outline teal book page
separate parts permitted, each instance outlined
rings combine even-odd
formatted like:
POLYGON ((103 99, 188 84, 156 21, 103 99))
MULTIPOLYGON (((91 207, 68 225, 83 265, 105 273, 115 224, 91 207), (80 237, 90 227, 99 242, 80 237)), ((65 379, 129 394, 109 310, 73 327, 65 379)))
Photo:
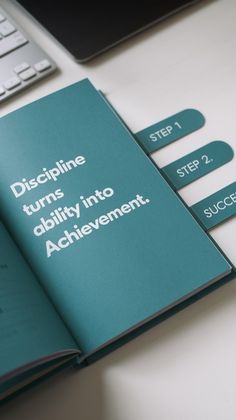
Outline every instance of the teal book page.
POLYGON ((0 173, 0 205, 2 217, 64 320, 69 327, 84 354, 91 352, 148 319, 160 313, 229 273, 231 266, 196 221, 119 119, 87 79, 46 97, 0 119, 1 140, 0 173))
POLYGON ((51 303, 43 291, 32 272, 9 235, 2 223, 0 223, 0 336, 0 401, 1 399, 1 393, 4 388, 2 384, 14 376, 44 362, 58 358, 73 353, 78 352, 77 346, 51 303))

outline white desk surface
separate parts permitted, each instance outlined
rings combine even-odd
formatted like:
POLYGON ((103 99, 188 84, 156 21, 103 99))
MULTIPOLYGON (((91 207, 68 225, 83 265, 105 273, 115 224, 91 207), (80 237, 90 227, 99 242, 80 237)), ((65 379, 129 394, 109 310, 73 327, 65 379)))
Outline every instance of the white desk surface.
MULTIPOLYGON (((88 368, 78 372, 73 370, 62 372, 7 404, 0 409, 1 420, 75 420, 236 420, 236 282, 232 281, 219 289, 88 368)), ((206 125, 201 129, 152 155, 160 167, 213 140, 226 140, 236 151, 236 52, 236 0, 206 0, 126 42, 87 64, 79 65, 46 33, 27 16, 10 0, 0 0, 0 5, 6 8, 47 52, 54 58, 61 70, 57 74, 24 92, 0 107, 1 116, 27 103, 85 77, 89 77, 96 87, 103 91, 133 130, 137 131, 185 108, 197 108, 206 116, 206 125)), ((181 190, 182 196, 190 206, 215 191, 235 181, 235 158, 230 163, 181 190)), ((236 265, 236 217, 212 231, 212 235, 236 265)))

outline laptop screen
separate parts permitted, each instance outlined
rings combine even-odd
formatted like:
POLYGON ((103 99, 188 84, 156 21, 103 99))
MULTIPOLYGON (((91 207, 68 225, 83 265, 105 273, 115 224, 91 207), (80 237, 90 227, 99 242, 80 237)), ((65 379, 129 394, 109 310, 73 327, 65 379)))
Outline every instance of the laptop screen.
POLYGON ((197 1, 183 0, 164 0, 159 1, 141 0, 138 2, 88 2, 83 2, 67 0, 59 2, 55 0, 42 0, 38 1, 26 0, 18 0, 19 3, 29 12, 79 61, 85 61, 125 39, 130 36, 161 20, 184 7, 197 1))

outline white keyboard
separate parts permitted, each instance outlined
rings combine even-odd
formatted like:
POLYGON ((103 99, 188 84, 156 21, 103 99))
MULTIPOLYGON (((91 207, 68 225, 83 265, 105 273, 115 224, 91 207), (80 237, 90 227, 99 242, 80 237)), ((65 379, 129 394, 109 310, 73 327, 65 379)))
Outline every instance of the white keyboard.
POLYGON ((19 26, 1 7, 0 10, 0 102, 1 102, 18 92, 55 71, 56 67, 55 63, 19 26))

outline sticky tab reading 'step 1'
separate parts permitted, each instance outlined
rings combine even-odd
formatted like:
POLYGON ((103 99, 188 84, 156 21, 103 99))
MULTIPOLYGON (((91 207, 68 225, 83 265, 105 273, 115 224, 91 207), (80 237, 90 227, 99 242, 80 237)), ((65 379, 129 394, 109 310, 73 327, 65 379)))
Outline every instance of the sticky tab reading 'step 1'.
POLYGON ((170 117, 165 119, 142 130, 136 133, 135 137, 137 140, 147 153, 151 153, 199 129, 203 126, 205 122, 205 118, 198 110, 192 109, 186 109, 170 117))

